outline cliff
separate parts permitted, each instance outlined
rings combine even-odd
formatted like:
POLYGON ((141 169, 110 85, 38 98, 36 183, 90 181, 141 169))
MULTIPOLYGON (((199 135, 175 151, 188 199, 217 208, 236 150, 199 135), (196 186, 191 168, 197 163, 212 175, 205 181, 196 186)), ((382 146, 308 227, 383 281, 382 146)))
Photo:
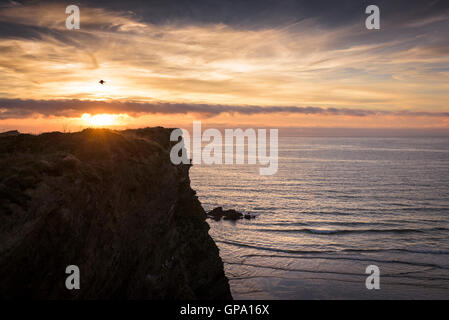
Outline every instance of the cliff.
POLYGON ((205 212, 190 186, 187 165, 174 165, 170 162, 169 153, 172 143, 168 140, 171 130, 158 127, 134 130, 116 131, 104 129, 89 129, 76 133, 47 133, 36 136, 20 134, 0 137, 0 298, 79 299, 232 299, 217 247, 209 235, 205 212), (65 272, 68 265, 77 265, 80 271, 80 290, 68 290, 64 284, 68 276, 65 272))

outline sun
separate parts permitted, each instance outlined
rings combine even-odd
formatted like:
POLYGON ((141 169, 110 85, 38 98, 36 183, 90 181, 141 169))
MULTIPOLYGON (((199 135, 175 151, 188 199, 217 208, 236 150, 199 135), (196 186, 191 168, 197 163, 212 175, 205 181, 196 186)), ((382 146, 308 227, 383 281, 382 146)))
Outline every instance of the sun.
POLYGON ((84 113, 81 117, 81 118, 87 125, 92 126, 99 127, 117 125, 118 123, 118 115, 110 114, 99 114, 93 115, 93 116, 88 113, 84 113))

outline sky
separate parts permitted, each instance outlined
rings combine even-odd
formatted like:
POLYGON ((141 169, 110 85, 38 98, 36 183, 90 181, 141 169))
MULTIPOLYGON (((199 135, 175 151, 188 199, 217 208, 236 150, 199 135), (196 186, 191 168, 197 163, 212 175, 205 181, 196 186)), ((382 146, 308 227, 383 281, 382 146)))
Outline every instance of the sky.
POLYGON ((289 132, 316 132, 320 129, 332 135, 333 130, 412 130, 449 132, 449 2, 444 0, 422 1, 383 0, 299 1, 288 0, 228 1, 223 0, 145 1, 0 1, 0 131, 18 129, 23 132, 76 131, 89 126, 106 126, 114 128, 156 126, 187 127, 196 119, 211 127, 263 127, 282 128, 289 132), (368 30, 365 26, 365 7, 375 3, 380 9, 380 30, 368 30), (65 8, 73 3, 80 8, 80 30, 67 30, 65 8))

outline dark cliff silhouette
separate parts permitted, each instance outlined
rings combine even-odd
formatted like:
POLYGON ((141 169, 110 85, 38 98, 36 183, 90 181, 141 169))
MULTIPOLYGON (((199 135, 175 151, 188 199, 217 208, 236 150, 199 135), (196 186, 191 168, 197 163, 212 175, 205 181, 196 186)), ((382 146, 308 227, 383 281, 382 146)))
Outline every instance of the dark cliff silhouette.
POLYGON ((134 130, 116 131, 104 129, 89 129, 76 133, 49 133, 38 135, 17 134, 0 137, 0 294, 0 298, 79 299, 231 299, 230 289, 223 270, 223 264, 215 244, 209 235, 205 212, 190 186, 189 165, 172 165, 169 154, 172 143, 168 140, 171 130, 158 127, 134 130), (80 270, 80 290, 68 290, 65 286, 67 265, 77 265, 80 270))

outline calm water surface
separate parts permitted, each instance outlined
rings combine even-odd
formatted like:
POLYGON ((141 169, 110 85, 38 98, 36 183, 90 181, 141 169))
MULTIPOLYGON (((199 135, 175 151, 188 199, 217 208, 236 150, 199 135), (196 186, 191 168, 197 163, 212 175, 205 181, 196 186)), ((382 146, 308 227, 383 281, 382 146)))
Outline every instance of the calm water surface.
POLYGON ((279 170, 275 176, 259 176, 257 166, 216 166, 198 165, 191 169, 192 184, 206 210, 219 206, 257 214, 257 219, 233 222, 208 220, 211 227, 210 233, 219 247, 234 298, 241 299, 395 298, 438 298, 449 299, 449 138, 309 138, 285 137, 279 139, 279 170), (381 290, 367 290, 365 286, 365 268, 373 263, 381 270, 381 290))

